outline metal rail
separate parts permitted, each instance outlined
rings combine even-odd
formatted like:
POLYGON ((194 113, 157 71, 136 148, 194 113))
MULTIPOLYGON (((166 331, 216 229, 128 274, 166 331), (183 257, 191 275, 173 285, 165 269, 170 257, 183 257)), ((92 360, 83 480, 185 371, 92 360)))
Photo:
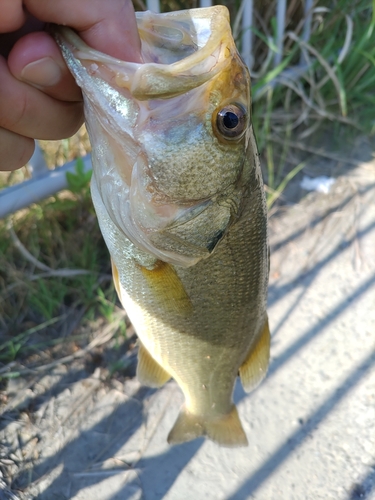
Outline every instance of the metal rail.
MULTIPOLYGON (((68 187, 66 177, 67 172, 73 172, 75 167, 75 160, 53 170, 48 169, 38 144, 29 164, 32 175, 31 179, 11 187, 4 188, 0 192, 0 219, 40 201, 68 187)), ((241 37, 242 56, 251 70, 253 63, 252 49, 253 45, 253 33, 251 29, 253 17, 253 0, 242 0, 240 7, 240 12, 242 20, 241 25, 242 32, 241 37)), ((274 65, 277 66, 282 60, 285 25, 286 0, 277 0, 277 30, 275 44, 277 48, 274 57, 274 65)), ((303 41, 308 41, 310 35, 313 0, 305 0, 305 19, 302 36, 303 41)), ((289 78, 298 78, 306 69, 306 63, 301 55, 300 65, 296 68, 287 70, 289 78)), ((160 12, 160 5, 159 0, 146 0, 147 8, 155 12, 160 12)), ((91 159, 89 155, 82 159, 87 170, 91 169, 91 159)), ((200 7, 208 7, 212 5, 212 0, 200 0, 200 7)))
MULTIPOLYGON (((73 173, 75 169, 76 160, 70 162, 53 170, 49 169, 43 160, 37 164, 37 168, 34 170, 35 161, 34 156, 43 156, 38 145, 29 164, 33 170, 31 179, 4 189, 0 192, 0 219, 5 217, 19 210, 27 207, 57 193, 58 192, 68 187, 67 182, 66 173, 69 172, 73 173)), ((86 172, 92 168, 91 161, 91 156, 89 155, 82 158, 86 172)))

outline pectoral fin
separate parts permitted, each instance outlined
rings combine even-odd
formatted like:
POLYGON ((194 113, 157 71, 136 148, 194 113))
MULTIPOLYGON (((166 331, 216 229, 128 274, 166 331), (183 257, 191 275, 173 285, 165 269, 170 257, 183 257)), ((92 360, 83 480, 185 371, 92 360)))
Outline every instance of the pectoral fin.
POLYGON ((165 384, 171 377, 168 372, 165 371, 152 357, 140 341, 139 342, 138 360, 137 371, 137 377, 141 384, 151 387, 158 388, 165 384))
POLYGON ((247 358, 239 369, 239 373, 243 387, 246 392, 250 392, 256 388, 259 385, 266 375, 269 363, 270 349, 270 334, 268 322, 268 319, 266 319, 262 332, 256 343, 251 349, 247 358))
POLYGON ((227 415, 220 416, 214 419, 207 419, 202 416, 193 415, 183 406, 175 424, 168 436, 168 442, 171 444, 177 444, 190 441, 201 436, 206 436, 213 441, 222 446, 227 447, 242 447, 248 445, 247 437, 243 429, 235 405, 227 415))
POLYGON ((158 302, 163 309, 182 315, 187 316, 192 313, 192 304, 189 297, 186 292, 182 283, 173 266, 162 261, 158 260, 152 270, 140 266, 143 275, 146 279, 149 287, 153 292, 154 301, 158 302))

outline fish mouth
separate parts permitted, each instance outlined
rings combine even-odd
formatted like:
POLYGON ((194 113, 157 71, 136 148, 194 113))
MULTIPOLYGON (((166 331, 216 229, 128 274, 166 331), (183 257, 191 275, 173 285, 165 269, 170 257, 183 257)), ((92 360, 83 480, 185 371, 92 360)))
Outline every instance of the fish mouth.
POLYGON ((230 65, 232 54, 230 48, 236 50, 231 34, 228 9, 222 5, 214 7, 195 9, 162 14, 156 14, 149 11, 135 13, 142 46, 143 64, 123 61, 92 49, 83 42, 81 38, 68 28, 58 26, 55 31, 55 37, 65 53, 67 43, 74 56, 86 67, 121 89, 128 89, 136 99, 142 100, 171 98, 185 93, 210 80, 230 65))
MULTIPOLYGON (((171 264, 188 267, 209 256, 223 238, 233 218, 233 207, 219 201, 232 196, 233 186, 238 177, 224 181, 224 185, 193 196, 180 190, 177 197, 166 192, 168 181, 160 188, 161 181, 149 165, 155 152, 146 145, 153 141, 153 124, 161 122, 160 115, 164 113, 178 124, 183 122, 184 114, 192 116, 201 101, 208 98, 207 85, 231 66, 236 49, 231 33, 228 10, 222 6, 163 14, 144 12, 136 14, 139 33, 141 38, 143 63, 125 62, 94 50, 87 46, 76 33, 65 27, 56 27, 55 36, 62 50, 64 57, 84 95, 86 120, 93 149, 93 166, 92 193, 94 204, 104 205, 109 217, 130 241, 141 250, 171 264), (145 123, 149 126, 148 135, 140 132, 145 123), (222 189, 220 196, 217 189, 222 189)), ((204 132, 198 122, 206 119, 201 111, 194 126, 200 138, 204 132)), ((168 133, 162 130, 166 145, 168 133)), ((212 141, 212 137, 207 135, 206 141, 212 141)))

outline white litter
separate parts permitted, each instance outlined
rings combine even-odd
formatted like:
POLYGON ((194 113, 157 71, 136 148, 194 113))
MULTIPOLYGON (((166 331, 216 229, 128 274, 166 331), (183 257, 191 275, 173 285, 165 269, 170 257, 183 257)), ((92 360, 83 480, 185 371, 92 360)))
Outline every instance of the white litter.
POLYGON ((320 176, 315 178, 311 178, 307 176, 304 176, 300 184, 300 187, 308 191, 316 191, 321 193, 328 194, 332 185, 334 184, 336 179, 331 177, 324 176, 320 176))

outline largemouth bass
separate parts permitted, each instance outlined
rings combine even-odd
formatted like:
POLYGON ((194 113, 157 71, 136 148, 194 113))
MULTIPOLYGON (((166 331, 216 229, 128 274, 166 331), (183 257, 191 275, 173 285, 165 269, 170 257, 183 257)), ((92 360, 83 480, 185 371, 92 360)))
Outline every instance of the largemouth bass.
POLYGON ((246 391, 252 390, 264 377, 268 367, 270 338, 266 310, 266 301, 269 265, 266 206, 257 149, 252 128, 249 72, 238 54, 231 33, 228 11, 222 6, 156 15, 150 12, 136 14, 142 46, 143 64, 121 61, 91 49, 72 30, 58 27, 56 36, 68 65, 84 95, 86 121, 93 150, 92 196, 102 232, 112 258, 113 276, 118 295, 138 334, 139 346, 137 375, 141 383, 157 388, 173 377, 183 391, 185 403, 168 437, 169 443, 180 443, 204 435, 222 446, 246 446, 248 441, 231 398, 238 373, 246 391))

